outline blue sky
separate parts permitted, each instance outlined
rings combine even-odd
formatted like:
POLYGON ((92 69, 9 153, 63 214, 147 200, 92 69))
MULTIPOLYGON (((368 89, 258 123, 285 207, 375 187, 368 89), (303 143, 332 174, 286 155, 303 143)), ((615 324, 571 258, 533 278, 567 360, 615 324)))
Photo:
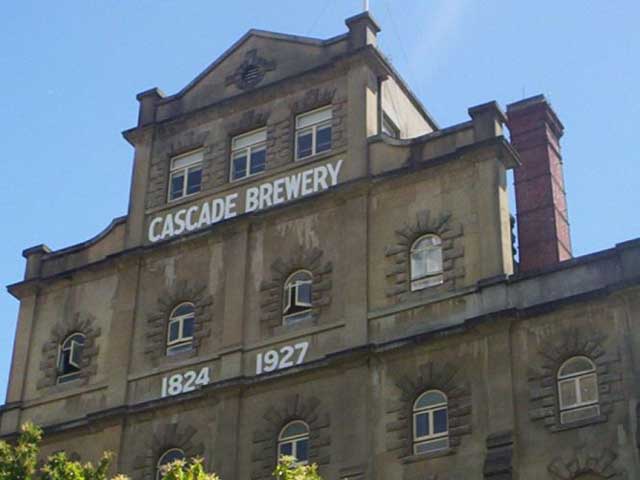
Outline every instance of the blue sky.
MULTIPOLYGON (((21 280, 24 266, 21 250, 42 242, 56 249, 88 239, 103 229, 113 218, 126 213, 133 151, 119 133, 137 122, 136 93, 156 85, 168 94, 178 91, 251 27, 324 38, 345 32, 344 19, 361 11, 362 0, 238 0, 231 2, 184 0, 34 1, 6 2, 0 22, 0 141, 2 147, 0 200, 0 283, 4 285, 21 280)), ((370 0, 372 11, 382 26, 380 45, 442 127, 466 120, 468 107, 495 99, 503 105, 540 92, 548 96, 566 128, 563 150, 574 253, 581 255, 613 246, 617 242, 640 236, 639 194, 640 158, 636 144, 640 106, 640 34, 637 29, 640 7, 638 0, 603 2, 582 0, 521 2, 490 0, 370 0)), ((6 388, 18 303, 7 292, 0 293, 0 393, 6 388)))

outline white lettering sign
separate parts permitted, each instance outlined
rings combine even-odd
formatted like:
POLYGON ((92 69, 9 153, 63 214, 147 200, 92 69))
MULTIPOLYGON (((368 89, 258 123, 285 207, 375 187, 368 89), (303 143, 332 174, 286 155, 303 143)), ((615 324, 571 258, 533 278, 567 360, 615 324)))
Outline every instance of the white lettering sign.
POLYGON ((186 371, 184 374, 179 373, 163 377, 162 382, 161 397, 173 396, 194 391, 200 386, 206 385, 210 383, 209 367, 203 367, 198 374, 193 370, 186 371))
POLYGON ((283 177, 249 188, 245 191, 243 211, 237 211, 241 208, 238 204, 239 194, 233 193, 161 216, 153 218, 149 224, 148 233, 149 242, 158 242, 185 233, 194 231, 237 216, 241 214, 265 209, 298 199, 312 194, 326 190, 337 185, 339 173, 343 162, 342 158, 333 164, 329 163, 283 177))
POLYGON ((283 347, 278 350, 269 350, 263 353, 258 353, 256 357, 256 376, 264 372, 270 372, 302 364, 306 355, 309 346, 309 342, 305 341, 292 346, 288 345, 283 347))

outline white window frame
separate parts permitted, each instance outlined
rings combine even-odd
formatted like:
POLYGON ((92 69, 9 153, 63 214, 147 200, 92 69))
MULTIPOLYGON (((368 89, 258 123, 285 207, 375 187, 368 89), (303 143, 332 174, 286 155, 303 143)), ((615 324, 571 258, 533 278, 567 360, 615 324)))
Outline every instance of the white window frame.
POLYGON ((419 454, 416 448, 423 444, 435 443, 447 438, 446 446, 441 447, 425 453, 430 453, 449 448, 449 425, 448 398, 445 393, 439 390, 432 389, 425 391, 418 396, 413 405, 413 429, 412 433, 413 439, 413 450, 414 454, 419 454), (445 410, 447 421, 447 428, 445 432, 434 433, 434 412, 445 410), (430 393, 438 393, 444 397, 444 401, 440 403, 418 408, 416 405, 422 397, 430 393), (418 417, 427 414, 429 429, 429 434, 421 436, 417 436, 417 421, 418 417))
POLYGON ((203 149, 197 149, 171 158, 169 177, 167 192, 167 198, 169 203, 178 201, 197 194, 202 191, 202 181, 197 192, 187 193, 189 173, 194 170, 200 169, 202 172, 204 151, 203 149), (178 176, 179 174, 183 175, 184 179, 182 187, 182 192, 180 196, 172 199, 172 185, 174 176, 178 176), (192 156, 194 158, 184 165, 177 167, 174 165, 180 161, 192 156))
POLYGON ((597 406, 595 410, 595 416, 599 415, 599 402, 598 381, 596 367, 593 361, 589 358, 585 356, 574 356, 568 359, 562 364, 558 370, 557 379, 558 401, 561 419, 561 423, 569 423, 562 420, 566 413, 584 410, 597 406), (591 368, 587 370, 583 370, 569 374, 560 374, 566 365, 577 359, 581 359, 585 360, 590 364, 591 368), (582 399, 582 393, 580 387, 581 381, 585 379, 593 379, 595 384, 595 399, 586 401, 582 399), (566 404, 565 399, 562 394, 562 386, 566 384, 572 384, 576 400, 576 403, 566 404))
POLYGON ((266 126, 243 134, 232 137, 231 142, 230 166, 229 171, 229 178, 231 182, 237 181, 261 174, 266 170, 266 154, 267 132, 266 126), (251 169, 251 157, 252 153, 261 150, 265 150, 265 169, 259 172, 254 173, 250 173, 251 169), (246 171, 246 175, 242 177, 234 178, 234 160, 237 154, 244 151, 247 159, 246 171), (236 144, 249 137, 261 135, 262 133, 265 137, 244 146, 236 146, 236 144))
POLYGON ((420 236, 412 243, 409 254, 411 291, 416 291, 434 287, 442 284, 444 280, 443 271, 442 246, 442 240, 440 236, 432 233, 428 233, 420 236), (426 250, 436 250, 436 249, 440 250, 441 259, 440 263, 440 267, 438 270, 430 271, 423 275, 418 277, 415 273, 414 262, 413 257, 416 252, 426 250), (437 239, 439 243, 436 245, 432 245, 418 249, 417 245, 425 239, 430 237, 437 239), (433 279, 433 284, 429 281, 433 279))
POLYGON ((333 114, 333 108, 332 104, 327 106, 323 107, 300 114, 296 116, 295 150, 295 159, 296 161, 309 159, 321 153, 323 154, 331 151, 333 147, 333 130, 332 126, 333 114), (328 150, 317 153, 317 130, 328 126, 332 128, 332 140, 330 148, 328 150), (310 130, 312 134, 312 143, 311 154, 301 158, 298 151, 298 138, 303 134, 307 134, 310 130), (306 125, 301 125, 307 117, 323 112, 324 111, 329 111, 328 118, 306 125))
POLYGON ((189 344, 192 344, 194 337, 193 335, 189 336, 184 336, 184 321, 187 319, 192 318, 195 326, 195 305, 190 302, 182 302, 175 307, 170 314, 167 326, 166 348, 167 354, 176 353, 180 351, 186 351, 186 349, 179 349, 179 347, 183 347, 189 344), (189 305, 193 310, 192 312, 180 315, 175 315, 175 312, 184 305, 189 305), (174 323, 178 323, 178 337, 172 340, 170 336, 171 334, 171 328, 174 323))
POLYGON ((297 288, 302 285, 309 285, 311 292, 311 297, 313 293, 312 287, 313 283, 313 275, 309 270, 301 269, 297 270, 287 277, 283 287, 283 306, 282 310, 283 318, 283 325, 288 326, 304 320, 311 313, 312 305, 312 301, 306 302, 299 298, 300 290, 297 288), (295 288, 295 307, 301 308, 302 310, 290 313, 286 312, 292 307, 291 302, 291 295, 290 291, 295 288), (308 276, 308 280, 293 280, 294 276, 302 273, 308 276), (292 321, 294 317, 305 317, 305 318, 301 318, 296 321, 292 321))
POLYGON ((278 451, 278 460, 282 456, 281 449, 284 444, 292 444, 291 455, 296 459, 295 464, 298 465, 308 465, 308 459, 299 461, 297 457, 297 448, 300 441, 307 440, 307 450, 309 454, 310 440, 310 429, 308 424, 301 420, 295 420, 286 424, 280 431, 278 438, 277 453, 278 451), (284 437, 283 436, 286 429, 296 423, 301 423, 306 429, 306 433, 284 437))
POLYGON ((78 377, 82 367, 80 363, 81 357, 78 362, 74 363, 73 359, 79 348, 81 352, 76 354, 80 356, 82 355, 82 350, 86 343, 86 335, 80 332, 76 332, 67 336, 63 342, 58 347, 58 354, 56 367, 58 375, 56 379, 57 383, 63 383, 74 380, 78 377), (61 368, 62 359, 65 352, 70 352, 69 357, 69 365, 77 370, 72 371, 63 372, 61 368), (77 337, 82 337, 82 344, 76 340, 77 337))
POLYGON ((156 464, 156 480, 161 480, 163 475, 161 469, 166 463, 163 464, 163 460, 172 452, 179 452, 183 459, 187 458, 183 450, 179 448, 170 448, 163 453, 159 458, 156 464))

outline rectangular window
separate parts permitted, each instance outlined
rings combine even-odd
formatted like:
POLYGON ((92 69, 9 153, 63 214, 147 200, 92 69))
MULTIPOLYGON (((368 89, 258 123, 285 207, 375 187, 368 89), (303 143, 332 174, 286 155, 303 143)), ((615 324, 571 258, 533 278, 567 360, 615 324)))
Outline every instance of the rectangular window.
POLYGON ((322 108, 296 116, 296 154, 295 156, 296 160, 307 158, 330 150, 332 145, 332 106, 322 108))
POLYGON ((266 128, 258 130, 234 137, 231 146, 231 170, 230 177, 232 181, 248 177, 264 171, 266 166, 266 128))
POLYGON ((170 202, 200 192, 202 180, 202 173, 203 151, 199 150, 172 158, 171 163, 169 185, 169 192, 168 196, 170 202))

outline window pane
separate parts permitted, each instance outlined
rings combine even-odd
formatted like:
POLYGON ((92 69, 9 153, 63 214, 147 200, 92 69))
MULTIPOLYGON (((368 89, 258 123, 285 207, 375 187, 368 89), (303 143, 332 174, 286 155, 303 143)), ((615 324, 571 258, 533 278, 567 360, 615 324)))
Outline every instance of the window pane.
POLYGON ((429 430, 428 413, 422 413, 424 414, 419 414, 415 416, 415 434, 416 438, 420 438, 429 435, 429 430))
POLYGON ((187 194, 191 194, 199 192, 201 188, 202 171, 201 167, 196 169, 189 170, 188 176, 187 189, 187 194))
POLYGON ((194 325, 194 317, 188 317, 183 320, 183 332, 182 337, 184 338, 188 338, 193 337, 194 325))
POLYGON ((81 359, 83 347, 84 345, 72 340, 69 360, 69 364, 78 369, 80 368, 81 364, 81 359))
POLYGON ((582 372, 586 372, 594 370, 594 368, 589 360, 583 357, 578 357, 570 360, 563 366, 558 376, 564 376, 573 375, 582 372))
POLYGON ((317 130, 316 147, 316 153, 327 151, 331 149, 332 135, 332 129, 330 125, 326 127, 322 127, 317 130))
POLYGON ((310 131, 305 133, 298 135, 297 140, 297 158, 304 158, 312 155, 312 132, 310 131))
POLYGON ((286 285, 286 286, 284 290, 283 305, 283 313, 286 314, 291 310, 292 304, 292 295, 294 290, 290 284, 286 285))
POLYGON ((565 424, 568 423, 575 422, 594 417, 598 416, 600 414, 599 409, 599 405, 595 404, 590 406, 584 407, 562 412, 561 415, 561 423, 565 424))
POLYGON ((283 320, 283 325, 288 326, 293 325, 300 322, 306 321, 312 318, 312 314, 311 310, 307 309, 295 314, 287 315, 283 320))
POLYGON ((307 307, 311 306, 311 283, 302 283, 297 285, 297 291, 296 306, 307 307))
POLYGON ((432 440, 416 445, 414 449, 416 454, 420 454, 425 453, 436 451, 448 448, 449 444, 449 439, 447 437, 435 440, 432 440))
POLYGON ((78 344, 82 346, 84 345, 85 339, 84 335, 80 334, 74 334, 65 341, 65 345, 67 345, 71 346, 72 342, 78 344))
POLYGON ((192 342, 182 342, 184 343, 179 343, 168 347, 166 352, 168 356, 177 355, 183 352, 191 351, 193 347, 192 342))
POLYGON ((427 275, 427 266, 426 251, 418 251, 411 254, 411 278, 414 279, 420 278, 427 275))
POLYGON ((244 148, 266 141, 267 136, 266 129, 261 129, 261 130, 242 135, 235 137, 232 141, 232 146, 233 150, 244 148))
POLYGON ((447 431, 447 409, 440 409, 442 410, 437 410, 433 412, 433 422, 434 434, 443 433, 447 431))
POLYGON ((561 407, 568 407, 577 404, 576 385, 576 380, 572 380, 566 381, 559 383, 560 395, 560 403, 561 407))
POLYGON ((308 439, 304 439, 302 440, 297 441, 296 446, 296 459, 299 461, 308 461, 308 439))
POLYGON ((332 118, 332 106, 327 107, 319 110, 299 115, 296 119, 296 126, 298 129, 307 127, 311 125, 318 124, 326 121, 332 118))
POLYGON ((253 174, 258 173, 264 171, 265 167, 266 157, 266 149, 261 149, 256 151, 252 151, 251 158, 250 173, 253 174))
POLYGON ((442 269, 442 250, 438 247, 432 247, 426 251, 426 269, 428 273, 439 273, 442 269))
POLYGON ((188 303, 186 303, 179 306, 179 307, 175 309, 172 315, 172 318, 189 314, 191 314, 194 312, 194 308, 192 304, 188 303))
POLYGON ((171 184, 170 199, 176 199, 182 197, 183 193, 184 175, 183 171, 179 174, 175 175, 171 177, 171 184))
POLYGON ((243 178, 247 175, 247 171, 246 166, 247 162, 246 151, 244 154, 234 157, 233 162, 233 179, 243 178))
POLYGON ((290 282, 303 281, 311 281, 312 277, 308 272, 304 271, 299 271, 294 274, 294 275, 290 277, 290 282))
POLYGON ((176 341, 179 337, 179 327, 180 322, 179 321, 175 321, 170 323, 169 328, 169 333, 168 337, 169 342, 176 341))
POLYGON ((185 457, 183 452, 179 450, 172 450, 164 454, 160 462, 160 466, 166 465, 175 461, 184 459, 185 457))
POLYGON ((419 239, 414 245, 412 249, 414 251, 426 249, 430 247, 437 246, 441 245, 441 241, 439 237, 435 235, 428 235, 419 239))
POLYGON ((177 157, 172 160, 172 170, 180 169, 202 162, 203 158, 203 151, 201 150, 196 152, 189 154, 177 157))
POLYGON ((292 453, 292 443, 290 442, 286 442, 288 443, 284 443, 280 444, 280 455, 291 455, 292 453))
POLYGON ((597 392, 597 383, 595 375, 588 375, 590 376, 582 377, 579 381, 580 385, 581 401, 584 402, 596 402, 598 397, 597 392))
POLYGON ((70 360, 71 351, 69 350, 63 350, 60 356, 59 371, 62 374, 70 373, 73 369, 73 368, 70 364, 69 360, 70 360))
POLYGON ((283 430, 281 434, 281 438, 284 439, 294 436, 296 436, 308 433, 308 429, 306 425, 302 422, 297 421, 289 425, 283 430))
POLYGON ((441 392, 435 391, 430 391, 421 395, 415 403, 415 409, 419 409, 442 404, 446 403, 447 399, 441 392))

